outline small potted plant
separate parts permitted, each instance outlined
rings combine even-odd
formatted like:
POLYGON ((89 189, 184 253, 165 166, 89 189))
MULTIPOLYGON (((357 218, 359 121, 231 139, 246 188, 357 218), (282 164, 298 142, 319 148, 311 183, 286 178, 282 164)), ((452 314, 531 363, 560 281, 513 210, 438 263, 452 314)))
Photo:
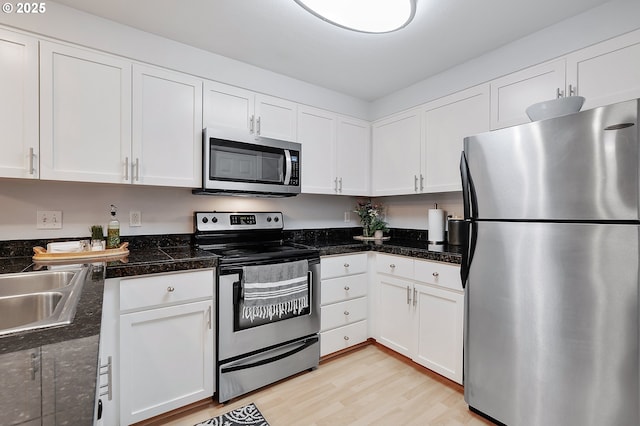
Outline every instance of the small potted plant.
POLYGON ((377 239, 382 239, 383 235, 383 232, 388 230, 387 223, 383 219, 383 206, 380 204, 373 204, 370 199, 368 200, 358 200, 355 212, 359 215, 361 222, 364 237, 373 237, 377 239))
POLYGON ((102 225, 94 225, 90 227, 91 235, 91 251, 103 251, 105 248, 104 233, 102 225))

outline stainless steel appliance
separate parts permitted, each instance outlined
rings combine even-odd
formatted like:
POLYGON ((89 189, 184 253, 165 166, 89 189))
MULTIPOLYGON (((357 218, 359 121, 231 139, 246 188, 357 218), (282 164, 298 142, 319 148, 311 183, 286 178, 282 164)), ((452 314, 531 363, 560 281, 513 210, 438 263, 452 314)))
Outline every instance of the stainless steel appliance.
POLYGON ((300 193, 300 184, 301 144, 297 143, 249 135, 245 133, 228 129, 207 128, 203 129, 203 172, 202 189, 195 189, 193 193, 203 193, 229 195, 260 196, 294 196, 300 193))
POLYGON ((504 424, 521 426, 534 425, 640 425, 639 382, 639 193, 638 104, 636 100, 465 138, 461 167, 466 222, 469 226, 461 273, 466 289, 464 392, 469 407, 504 424))
POLYGON ((220 256, 217 287, 217 398, 223 402, 305 370, 317 367, 319 360, 320 300, 320 259, 318 250, 283 241, 283 215, 278 212, 241 213, 237 212, 195 212, 195 239, 197 246, 220 256))

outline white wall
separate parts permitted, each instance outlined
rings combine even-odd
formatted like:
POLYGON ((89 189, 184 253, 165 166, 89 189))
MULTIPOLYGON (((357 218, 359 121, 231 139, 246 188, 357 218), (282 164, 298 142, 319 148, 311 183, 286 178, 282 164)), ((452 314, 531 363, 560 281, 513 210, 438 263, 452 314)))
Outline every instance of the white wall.
POLYGON ((378 202, 382 203, 385 207, 387 221, 392 228, 413 229, 429 229, 428 218, 428 209, 435 208, 435 204, 441 209, 445 210, 445 215, 463 216, 462 193, 442 193, 440 194, 428 194, 385 197, 381 197, 374 199, 378 202))
POLYGON ((631 31, 640 28, 640 0, 615 0, 549 27, 427 79, 371 103, 370 119, 375 120, 390 114, 404 110, 478 84, 484 83, 515 71, 559 57, 580 49, 631 31))
POLYGON ((122 235, 141 235, 187 233, 193 233, 193 211, 236 211, 282 211, 285 216, 285 229, 294 229, 359 226, 356 215, 351 214, 351 222, 344 223, 344 212, 354 210, 356 199, 349 197, 314 195, 301 195, 289 198, 254 198, 193 195, 190 189, 127 185, 118 185, 2 179, 0 183, 0 240, 75 237, 89 236, 89 226, 96 224, 106 225, 109 219, 109 204, 117 205, 122 235), (63 228, 59 230, 36 230, 36 214, 38 210, 63 210, 63 228), (129 228, 129 210, 141 210, 143 226, 129 228))

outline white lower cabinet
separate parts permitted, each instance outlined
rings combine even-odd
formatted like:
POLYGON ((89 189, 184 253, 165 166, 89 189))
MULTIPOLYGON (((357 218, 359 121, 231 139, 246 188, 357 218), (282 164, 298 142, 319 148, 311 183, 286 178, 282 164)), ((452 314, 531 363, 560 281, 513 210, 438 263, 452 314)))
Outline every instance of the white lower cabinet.
POLYGON ((101 387, 102 417, 97 423, 105 425, 132 424, 212 396, 215 389, 214 356, 215 352, 214 269, 197 270, 122 279, 113 279, 105 281, 105 297, 100 354, 103 375, 99 378, 102 385, 108 384, 108 372, 111 367, 111 386, 101 387))
POLYGON ((458 383, 462 383, 463 348, 464 293, 461 287, 459 276, 459 267, 443 263, 415 260, 409 258, 377 253, 376 258, 376 282, 378 294, 377 318, 378 324, 378 342, 428 368, 458 383), (401 269, 401 274, 395 273, 401 269))
POLYGON ((365 341, 368 337, 367 318, 367 253, 358 253, 356 254, 322 257, 321 263, 321 356, 335 352, 365 341))

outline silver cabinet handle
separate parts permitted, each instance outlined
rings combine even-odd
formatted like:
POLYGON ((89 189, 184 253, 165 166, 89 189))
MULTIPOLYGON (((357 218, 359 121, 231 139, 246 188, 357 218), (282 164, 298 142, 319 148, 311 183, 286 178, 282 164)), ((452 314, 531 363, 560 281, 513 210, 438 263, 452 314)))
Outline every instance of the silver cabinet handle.
POLYGON ((568 89, 569 96, 572 96, 577 95, 577 87, 576 87, 571 84, 569 84, 568 89))
POLYGON ((99 392, 99 396, 103 396, 107 395, 110 402, 113 396, 112 381, 112 357, 108 356, 106 364, 101 364, 99 367, 100 370, 99 373, 100 376, 107 375, 107 383, 99 386, 100 390, 99 392))
POLYGON ((338 193, 338 179, 337 176, 334 180, 334 192, 338 193))
POLYGON ((413 306, 416 307, 417 305, 417 290, 414 286, 413 293, 413 306))
POLYGON ((34 160, 35 156, 34 153, 34 149, 35 148, 31 147, 29 149, 29 169, 28 174, 33 175, 31 176, 35 175, 36 170, 34 166, 34 160))
POLYGON ((170 285, 167 289, 168 292, 174 292, 175 290, 175 288, 171 286, 170 285))
POLYGON ((422 173, 420 175, 420 192, 423 192, 424 188, 424 177, 422 173))
POLYGON ((261 117, 258 117, 256 121, 256 134, 260 135, 261 133, 261 117))
POLYGON ((556 98, 560 98, 564 97, 564 91, 563 91, 559 88, 557 88, 556 93, 556 98))
POLYGON ((411 291, 410 286, 407 286, 407 304, 410 305, 411 303, 411 291))
POLYGON ((338 190, 341 194, 342 190, 342 178, 340 178, 338 179, 339 185, 339 190, 338 190))
POLYGON ((395 264, 391 264, 388 266, 392 269, 393 269, 397 266, 395 264))
POLYGON ((350 315, 349 311, 344 311, 344 315, 346 316, 350 315))
POLYGON ((344 340, 347 341, 349 340, 349 337, 348 336, 344 336, 344 340))
POLYGON ((344 265, 342 265, 346 268, 349 268, 350 266, 350 264, 348 263, 344 263, 344 265))
POLYGON ((212 306, 209 306, 207 312, 207 321, 208 329, 212 329, 212 306))
POLYGON ((344 290, 347 291, 351 290, 350 289, 350 287, 348 286, 344 286, 344 290))
POLYGON ((437 272, 433 272, 432 275, 433 277, 437 278, 439 275, 439 273, 437 272))
POLYGON ((126 157, 125 158, 125 174, 124 178, 126 182, 127 181, 129 180, 129 160, 128 156, 126 157))
POLYGON ((139 181, 139 158, 136 158, 135 163, 135 180, 138 181, 139 181))
POLYGON ((418 192, 418 176, 416 175, 414 175, 414 191, 417 192, 418 192))
POLYGON ((251 115, 249 123, 249 129, 251 134, 255 133, 254 132, 254 126, 255 116, 253 115, 251 115))

